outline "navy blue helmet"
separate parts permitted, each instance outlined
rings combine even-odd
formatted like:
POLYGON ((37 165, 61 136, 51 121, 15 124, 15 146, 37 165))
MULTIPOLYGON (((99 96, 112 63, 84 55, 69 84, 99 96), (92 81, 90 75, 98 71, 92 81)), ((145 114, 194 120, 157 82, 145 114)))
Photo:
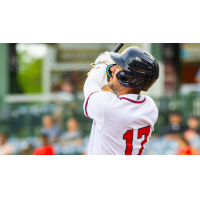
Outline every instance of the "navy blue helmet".
MULTIPOLYGON (((158 79, 159 75, 159 66, 156 60, 152 55, 140 48, 136 47, 129 47, 121 54, 111 52, 110 55, 113 61, 124 69, 124 70, 119 71, 116 76, 120 84, 125 87, 139 89, 139 90, 148 91, 148 90, 155 82, 158 79)), ((107 72, 110 77, 111 73, 110 68, 114 66, 110 64, 107 68, 107 72)))

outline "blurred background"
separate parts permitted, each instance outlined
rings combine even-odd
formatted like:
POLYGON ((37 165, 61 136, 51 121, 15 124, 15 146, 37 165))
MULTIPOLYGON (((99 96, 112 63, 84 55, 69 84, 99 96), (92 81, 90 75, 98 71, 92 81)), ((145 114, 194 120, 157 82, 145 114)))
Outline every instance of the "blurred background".
MULTIPOLYGON (((87 76, 87 72, 91 69, 90 63, 94 62, 98 55, 104 51, 112 51, 118 43, 67 43, 41 44, 0 43, 0 154, 41 155, 51 154, 62 155, 82 155, 86 154, 92 120, 84 116, 83 109, 84 96, 83 95, 83 85, 87 76)), ((137 46, 151 53, 158 61, 160 68, 160 77, 150 90, 142 94, 151 96, 154 100, 159 110, 159 117, 150 141, 143 152, 143 155, 174 155, 179 154, 186 155, 199 154, 200 150, 200 131, 199 127, 200 107, 200 44, 196 43, 126 43, 120 52, 130 46, 137 46)))

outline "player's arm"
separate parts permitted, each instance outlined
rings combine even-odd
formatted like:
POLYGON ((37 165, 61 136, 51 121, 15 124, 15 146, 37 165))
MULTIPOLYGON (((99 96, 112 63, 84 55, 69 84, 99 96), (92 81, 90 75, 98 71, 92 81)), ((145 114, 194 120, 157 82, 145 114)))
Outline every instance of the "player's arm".
MULTIPOLYGON (((107 78, 106 69, 109 64, 102 62, 97 63, 95 60, 95 67, 92 71, 88 77, 85 82, 83 91, 84 91, 85 100, 83 106, 84 112, 86 116, 94 120, 96 125, 99 130, 103 127, 104 121, 104 113, 106 104, 109 102, 110 96, 110 95, 114 95, 110 92, 102 92, 102 89, 108 91, 109 88, 105 85, 109 84, 107 82, 107 78)), ((109 55, 110 57, 110 55, 107 51, 107 55, 109 55)))
POLYGON ((83 90, 85 98, 85 99, 89 98, 87 97, 94 92, 98 92, 101 91, 101 85, 103 81, 104 76, 106 68, 107 67, 106 64, 100 63, 102 64, 98 64, 91 74, 88 76, 85 82, 83 90))
POLYGON ((85 98, 86 100, 89 96, 91 94, 94 92, 102 91, 102 88, 104 88, 104 92, 106 88, 107 90, 105 91, 111 91, 109 90, 108 90, 108 86, 106 87, 104 86, 108 85, 107 80, 106 70, 107 66, 108 65, 113 63, 112 59, 110 58, 110 54, 109 52, 105 52, 101 54, 100 55, 96 60, 95 63, 95 67, 90 74, 86 80, 85 84, 83 89, 85 98))

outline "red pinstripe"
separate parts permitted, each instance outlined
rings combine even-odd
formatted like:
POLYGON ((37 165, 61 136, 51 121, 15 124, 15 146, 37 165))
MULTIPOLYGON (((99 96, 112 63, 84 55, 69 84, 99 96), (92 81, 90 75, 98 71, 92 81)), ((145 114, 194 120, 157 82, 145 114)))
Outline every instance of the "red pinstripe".
POLYGON ((145 97, 143 101, 134 101, 130 99, 123 97, 121 97, 120 100, 124 99, 129 101, 133 103, 143 103, 147 100, 146 99, 145 97))
POLYGON ((85 106, 85 112, 87 117, 89 117, 87 111, 87 107, 90 96, 95 93, 99 91, 94 91, 96 92, 91 93, 87 99, 85 106))

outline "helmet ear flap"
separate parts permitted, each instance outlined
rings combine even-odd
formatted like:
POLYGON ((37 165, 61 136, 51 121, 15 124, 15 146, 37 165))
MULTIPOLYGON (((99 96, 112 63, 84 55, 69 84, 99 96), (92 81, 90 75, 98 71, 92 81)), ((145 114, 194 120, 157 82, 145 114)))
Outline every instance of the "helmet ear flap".
POLYGON ((116 75, 119 82, 122 86, 127 87, 131 87, 127 85, 130 83, 128 82, 133 82, 135 78, 135 74, 132 72, 127 71, 123 70, 119 71, 116 75))

